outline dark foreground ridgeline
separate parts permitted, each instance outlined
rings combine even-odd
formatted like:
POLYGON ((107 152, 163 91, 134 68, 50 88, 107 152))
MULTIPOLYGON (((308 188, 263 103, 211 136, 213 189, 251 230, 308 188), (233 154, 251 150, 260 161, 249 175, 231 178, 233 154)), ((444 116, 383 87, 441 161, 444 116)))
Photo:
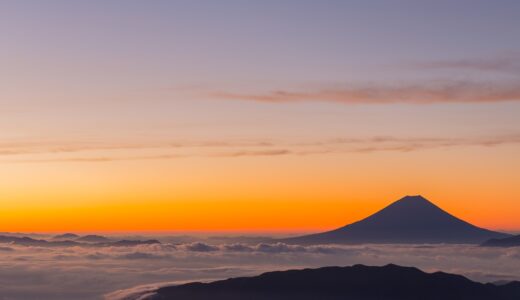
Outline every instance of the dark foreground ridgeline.
POLYGON ((480 244, 489 239, 510 237, 510 235, 477 227, 448 213, 421 196, 406 196, 365 219, 331 231, 280 240, 285 243, 306 245, 311 244, 351 244, 374 243, 378 244, 385 243, 439 243, 462 244, 480 244))
POLYGON ((514 282, 503 285, 484 284, 471 281, 463 276, 439 272, 435 273, 426 273, 416 268, 391 265, 380 267, 372 267, 361 265, 356 265, 349 267, 328 267, 313 269, 295 270, 265 273, 255 277, 249 277, 235 278, 207 283, 192 283, 176 286, 164 287, 157 290, 157 294, 147 299, 156 300, 304 300, 319 299, 330 300, 477 300, 520 300, 520 282, 514 282))

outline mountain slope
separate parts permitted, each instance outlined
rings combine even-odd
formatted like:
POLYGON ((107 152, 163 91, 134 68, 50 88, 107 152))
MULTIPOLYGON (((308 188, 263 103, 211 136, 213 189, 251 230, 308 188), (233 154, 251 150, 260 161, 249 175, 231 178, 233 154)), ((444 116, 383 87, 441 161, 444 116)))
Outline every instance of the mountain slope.
POLYGON ((327 232, 286 239, 282 242, 297 244, 320 244, 337 243, 342 244, 365 243, 479 243, 492 238, 503 238, 509 235, 477 227, 451 215, 421 196, 406 196, 374 214, 362 220, 340 228, 327 232))
POLYGON ((497 238, 493 239, 491 239, 482 244, 482 246, 487 247, 520 247, 520 235, 516 235, 516 236, 498 239, 497 238))
POLYGON ((474 282, 462 276, 439 272, 430 274, 414 268, 389 265, 382 267, 371 267, 360 265, 349 267, 329 267, 314 269, 295 270, 265 273, 259 276, 253 277, 234 278, 210 283, 194 283, 160 288, 155 295, 148 298, 155 300, 199 300, 203 299, 222 300, 236 300, 240 299, 259 300, 295 300, 326 299, 331 300, 342 299, 365 300, 472 300, 515 300, 520 299, 520 282, 515 282, 500 286, 474 282))

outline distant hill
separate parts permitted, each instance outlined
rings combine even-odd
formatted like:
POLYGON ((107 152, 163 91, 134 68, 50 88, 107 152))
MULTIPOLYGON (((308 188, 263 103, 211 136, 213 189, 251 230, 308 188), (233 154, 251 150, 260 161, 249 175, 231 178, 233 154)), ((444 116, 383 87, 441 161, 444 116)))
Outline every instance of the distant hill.
POLYGON ((62 234, 54 236, 53 239, 61 240, 66 239, 72 240, 73 239, 79 238, 79 235, 78 235, 71 233, 64 233, 66 234, 62 234))
POLYGON ((415 268, 392 265, 381 267, 371 267, 360 265, 350 267, 329 267, 314 269, 295 270, 265 273, 259 276, 236 278, 208 283, 191 283, 175 286, 159 288, 156 293, 146 299, 153 300, 244 300, 314 300, 318 299, 337 300, 356 300, 520 300, 520 282, 513 282, 503 285, 485 284, 474 282, 462 276, 439 272, 429 274, 415 268))
POLYGON ((154 239, 148 240, 120 240, 114 241, 101 236, 92 235, 79 238, 74 241, 67 239, 53 237, 53 240, 35 239, 30 237, 6 235, 0 235, 0 243, 13 244, 23 246, 59 247, 70 247, 74 246, 91 247, 130 247, 140 245, 160 244, 160 241, 154 239))
POLYGON ((28 237, 11 236, 7 236, 1 235, 0 238, 0 243, 9 243, 17 245, 26 246, 32 246, 55 247, 62 247, 77 246, 82 244, 76 242, 67 240, 59 241, 49 241, 41 239, 35 239, 28 237))
POLYGON ((445 243, 478 244, 493 238, 506 238, 510 235, 477 227, 451 215, 421 196, 406 196, 374 214, 362 220, 334 230, 326 232, 285 239, 281 242, 296 244, 329 244, 333 243, 342 244, 371 243, 445 243))
POLYGON ((94 245, 99 246, 104 246, 123 247, 129 247, 133 246, 142 245, 161 244, 158 240, 152 239, 150 240, 122 240, 106 243, 99 243, 94 245))
POLYGON ((82 236, 76 239, 77 241, 93 243, 98 243, 109 242, 112 240, 108 238, 103 236, 97 235, 84 235, 86 236, 82 236))
POLYGON ((500 239, 491 239, 483 243, 482 246, 487 247, 520 247, 520 235, 515 235, 517 236, 508 237, 500 239))

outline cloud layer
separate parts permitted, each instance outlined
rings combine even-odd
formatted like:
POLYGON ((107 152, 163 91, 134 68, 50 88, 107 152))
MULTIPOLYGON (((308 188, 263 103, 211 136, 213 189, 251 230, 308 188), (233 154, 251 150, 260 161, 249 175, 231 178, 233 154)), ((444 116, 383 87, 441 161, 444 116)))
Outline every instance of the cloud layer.
POLYGON ((402 103, 406 104, 463 103, 486 103, 520 101, 520 53, 508 53, 497 56, 485 58, 469 58, 433 61, 410 64, 415 71, 426 71, 425 75, 431 78, 431 71, 449 71, 442 80, 437 79, 407 80, 400 84, 374 83, 362 85, 358 84, 346 84, 340 86, 317 89, 291 89, 285 88, 261 92, 251 93, 232 91, 217 91, 207 93, 210 97, 219 99, 252 101, 269 103, 314 102, 330 102, 344 104, 391 104, 402 103), (472 75, 480 75, 492 72, 496 75, 508 75, 509 77, 494 76, 491 80, 489 76, 482 77, 488 79, 469 79, 467 75, 461 78, 455 75, 452 71, 457 71, 472 75))
POLYGON ((350 265, 358 263, 377 265, 392 263, 419 267, 427 271, 441 270, 465 275, 475 280, 490 281, 520 279, 520 248, 486 248, 464 245, 351 245, 296 246, 279 243, 251 243, 247 238, 243 242, 217 243, 202 240, 185 243, 168 243, 119 247, 41 247, 0 244, 0 294, 8 299, 98 299, 105 295, 109 300, 122 299, 122 295, 147 293, 158 286, 179 282, 197 280, 210 280, 238 276, 252 275, 272 270, 333 265, 350 265))
POLYGON ((231 158, 258 156, 312 155, 331 153, 350 153, 393 152, 406 152, 440 148, 466 147, 470 146, 489 147, 516 144, 520 144, 520 133, 494 136, 472 137, 412 137, 378 136, 361 138, 357 137, 341 137, 317 140, 308 139, 304 140, 256 140, 186 141, 177 142, 171 141, 144 143, 127 143, 114 141, 101 144, 97 142, 90 142, 86 141, 82 143, 68 141, 40 143, 21 142, 0 144, 0 159, 4 162, 21 162, 25 163, 52 162, 103 162, 137 160, 160 160, 196 157, 231 158))

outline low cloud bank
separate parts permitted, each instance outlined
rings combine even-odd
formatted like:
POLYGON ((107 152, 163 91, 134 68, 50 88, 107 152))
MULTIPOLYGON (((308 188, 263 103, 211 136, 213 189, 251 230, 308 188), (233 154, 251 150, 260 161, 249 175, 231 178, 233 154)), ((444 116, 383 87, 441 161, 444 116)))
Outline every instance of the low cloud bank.
POLYGON ((104 297, 109 300, 126 299, 138 299, 161 285, 188 281, 213 280, 230 277, 254 275, 268 271, 331 265, 345 266, 354 264, 381 265, 391 263, 419 267, 426 271, 440 270, 464 275, 474 280, 488 282, 510 280, 520 280, 520 248, 485 248, 467 245, 330 245, 300 246, 281 243, 212 243, 202 242, 150 244, 112 247, 57 247, 25 246, 13 244, 0 244, 0 295, 9 299, 99 299, 104 297))

